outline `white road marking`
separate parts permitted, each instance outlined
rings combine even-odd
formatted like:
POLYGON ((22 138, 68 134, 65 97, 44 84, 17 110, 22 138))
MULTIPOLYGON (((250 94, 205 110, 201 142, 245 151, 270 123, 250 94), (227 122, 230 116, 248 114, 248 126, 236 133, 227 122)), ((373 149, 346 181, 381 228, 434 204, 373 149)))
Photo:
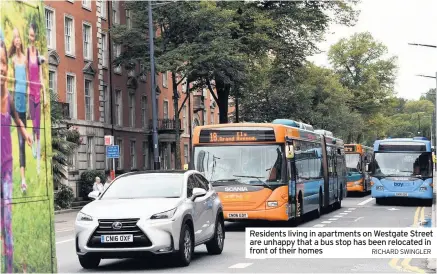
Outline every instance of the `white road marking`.
POLYGON ((56 230, 55 233, 65 232, 74 231, 74 229, 58 229, 60 230, 56 230))
POLYGON ((321 223, 326 224, 328 224, 332 222, 330 221, 324 221, 321 223))
POLYGON ((312 227, 323 227, 326 225, 322 224, 317 224, 312 227))
POLYGON ((245 268, 253 264, 254 263, 238 263, 229 267, 230 268, 238 268, 242 269, 240 268, 245 268))
POLYGON ((337 218, 333 218, 329 219, 329 221, 335 221, 339 219, 337 218))
POLYGON ((345 211, 343 212, 349 213, 353 212, 351 211, 345 211))
POLYGON ((357 208, 350 208, 347 210, 355 210, 357 208))
POLYGON ((57 242, 56 243, 56 244, 60 244, 68 242, 74 241, 74 238, 72 238, 70 239, 57 242))
POLYGON ((340 218, 344 216, 341 215, 337 215, 333 217, 340 218))
POLYGON ((365 217, 358 217, 358 218, 353 221, 356 222, 361 219, 365 217))
POLYGON ((357 204, 359 206, 365 205, 366 204, 374 200, 374 198, 370 198, 357 204))
POLYGON ((349 213, 343 213, 345 212, 341 213, 339 214, 341 215, 347 215, 349 213))

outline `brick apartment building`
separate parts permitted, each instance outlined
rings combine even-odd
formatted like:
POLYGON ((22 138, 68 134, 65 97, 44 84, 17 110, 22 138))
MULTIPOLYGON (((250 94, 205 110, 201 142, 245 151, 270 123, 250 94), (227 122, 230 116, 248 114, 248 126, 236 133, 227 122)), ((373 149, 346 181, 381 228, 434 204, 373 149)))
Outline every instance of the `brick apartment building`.
MULTIPOLYGON (((137 64, 133 70, 129 71, 122 67, 110 66, 110 48, 114 57, 121 54, 121 47, 112 43, 109 38, 108 31, 111 24, 131 24, 130 12, 124 8, 123 2, 117 1, 67 0, 63 1, 45 1, 45 10, 49 57, 49 88, 57 93, 64 106, 66 118, 72 126, 77 127, 82 137, 83 143, 72 158, 68 176, 70 184, 77 193, 76 183, 82 171, 91 169, 104 170, 112 167, 112 161, 105 158, 104 135, 114 135, 115 144, 120 145, 120 159, 115 161, 116 169, 125 171, 153 169, 153 154, 151 132, 152 117, 150 75, 139 75, 141 64, 137 64)), ((157 95, 158 107, 158 128, 161 169, 170 169, 175 167, 175 128, 171 74, 163 72, 155 79, 160 91, 157 95)), ((180 146, 182 165, 189 161, 189 111, 191 111, 192 126, 218 123, 218 107, 207 89, 191 94, 191 109, 185 103, 180 114, 181 128, 181 141, 180 146)), ((179 105, 181 107, 186 96, 186 84, 178 87, 180 94, 179 105)))

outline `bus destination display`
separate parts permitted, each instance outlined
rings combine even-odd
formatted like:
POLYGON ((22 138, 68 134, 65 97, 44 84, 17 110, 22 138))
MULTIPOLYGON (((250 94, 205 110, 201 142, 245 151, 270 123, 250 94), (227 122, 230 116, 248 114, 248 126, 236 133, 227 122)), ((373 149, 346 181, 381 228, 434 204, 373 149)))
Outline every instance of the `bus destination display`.
POLYGON ((355 150, 355 146, 344 146, 344 151, 347 152, 354 152, 355 150))
POLYGON ((215 143, 238 142, 260 142, 275 141, 275 135, 273 130, 243 130, 245 131, 239 130, 203 130, 200 132, 199 141, 201 143, 215 143))

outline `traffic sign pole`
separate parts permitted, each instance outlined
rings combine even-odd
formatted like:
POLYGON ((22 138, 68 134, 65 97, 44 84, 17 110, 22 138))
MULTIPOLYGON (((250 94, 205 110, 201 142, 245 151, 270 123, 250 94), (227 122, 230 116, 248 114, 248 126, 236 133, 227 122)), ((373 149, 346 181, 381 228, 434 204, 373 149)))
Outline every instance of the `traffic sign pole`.
POLYGON ((114 141, 114 140, 113 136, 109 135, 105 136, 106 156, 108 158, 112 158, 112 169, 110 172, 111 179, 114 180, 115 178, 115 159, 120 157, 119 152, 119 146, 117 145, 113 145, 114 141))

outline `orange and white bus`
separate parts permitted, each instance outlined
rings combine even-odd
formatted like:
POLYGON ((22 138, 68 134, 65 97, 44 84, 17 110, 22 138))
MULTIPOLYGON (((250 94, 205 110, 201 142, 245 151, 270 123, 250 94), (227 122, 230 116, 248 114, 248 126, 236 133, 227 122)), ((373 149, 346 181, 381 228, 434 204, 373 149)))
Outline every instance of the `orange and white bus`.
POLYGON ((235 123, 228 124, 201 126, 195 128, 193 136, 193 168, 204 173, 218 193, 224 208, 225 219, 229 221, 245 219, 278 221, 299 220, 305 213, 314 212, 320 216, 325 209, 332 206, 340 208, 342 199, 346 194, 346 174, 343 141, 338 139, 295 127, 282 124, 266 123, 235 123))
POLYGON ((345 147, 346 158, 347 178, 347 192, 356 192, 369 193, 371 189, 371 178, 369 174, 366 170, 366 166, 371 163, 370 162, 373 157, 373 149, 369 147, 359 144, 347 144, 343 147, 345 147))

